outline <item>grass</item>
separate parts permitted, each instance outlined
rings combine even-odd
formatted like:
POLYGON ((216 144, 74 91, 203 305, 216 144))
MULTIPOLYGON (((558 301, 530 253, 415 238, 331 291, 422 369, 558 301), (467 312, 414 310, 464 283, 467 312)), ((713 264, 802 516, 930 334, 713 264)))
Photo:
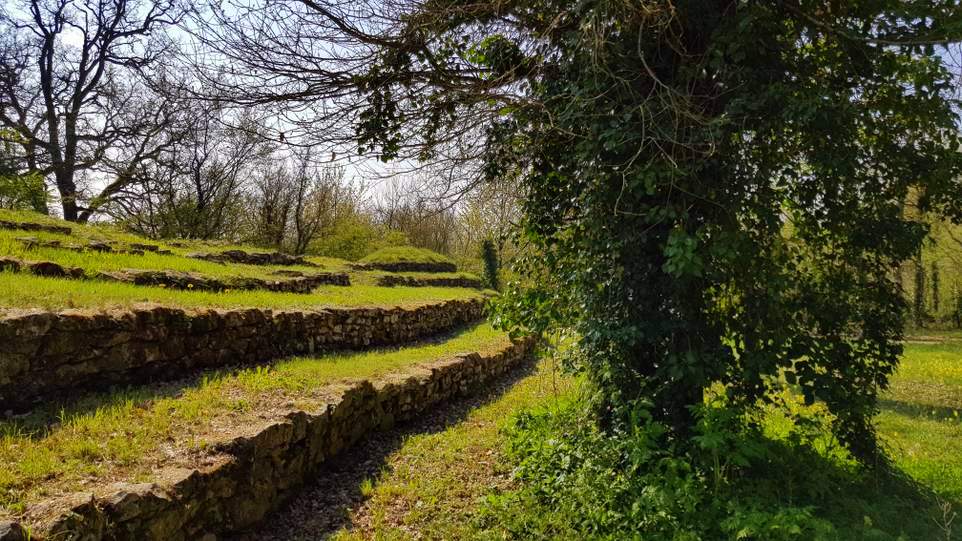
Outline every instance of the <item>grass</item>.
POLYGON ((477 537, 483 534, 475 520, 481 502, 488 493, 509 488, 511 466, 505 463, 500 454, 506 437, 502 429, 508 419, 521 410, 551 408, 559 400, 577 391, 575 380, 558 376, 551 360, 542 360, 536 373, 525 378, 495 400, 470 411, 463 420, 439 432, 408 436, 400 448, 387 457, 385 469, 378 479, 362 481, 360 490, 368 499, 364 507, 352 516, 353 525, 337 533, 333 538, 339 541, 372 538, 387 540, 400 539, 465 539, 477 537))
POLYGON ((175 386, 131 390, 89 397, 62 409, 55 406, 32 412, 30 416, 13 422, 0 423, 0 503, 13 515, 23 510, 25 503, 55 493, 80 489, 93 480, 101 487, 105 480, 127 479, 146 480, 154 469, 172 462, 172 455, 182 455, 207 448, 218 426, 251 426, 259 421, 257 415, 279 404, 309 411, 320 410, 331 397, 330 385, 347 380, 371 379, 417 364, 466 353, 494 351, 508 345, 506 335, 484 324, 459 332, 445 341, 429 342, 405 348, 289 359, 274 365, 214 374, 182 389, 175 386))
POLYGON ((945 333, 946 340, 932 343, 910 343, 906 345, 904 360, 889 389, 883 396, 877 426, 899 467, 914 478, 930 488, 941 498, 955 506, 962 513, 962 416, 962 343, 956 335, 945 333))
POLYGON ((33 308, 55 310, 70 308, 126 308, 145 303, 154 303, 185 308, 238 308, 243 307, 285 309, 316 309, 328 306, 350 307, 365 306, 412 306, 451 300, 478 297, 477 291, 465 288, 415 287, 380 287, 360 284, 349 287, 333 286, 320 286, 309 294, 282 293, 256 290, 219 292, 174 290, 159 287, 131 285, 127 283, 46 278, 0 271, 0 307, 13 308, 33 308))
MULTIPOLYGON (((0 256, 11 256, 21 259, 51 261, 64 266, 83 268, 87 277, 95 277, 98 272, 120 271, 125 269, 158 270, 198 273, 211 277, 228 278, 243 276, 278 279, 272 272, 278 270, 295 270, 309 274, 328 269, 320 269, 304 266, 266 266, 235 264, 228 265, 172 254, 168 255, 146 252, 142 255, 118 253, 106 253, 88 250, 81 252, 64 249, 41 247, 27 249, 26 245, 14 239, 17 235, 12 231, 0 230, 0 256)), ((45 240, 60 240, 66 244, 69 237, 47 233, 41 233, 33 236, 45 240)))
MULTIPOLYGON (((962 540, 962 528, 954 518, 962 509, 962 341, 957 333, 941 333, 941 342, 907 344, 902 366, 892 380, 892 388, 883 394, 877 428, 896 466, 895 475, 861 473, 827 435, 813 442, 816 452, 808 452, 788 441, 792 421, 781 412, 770 413, 765 417, 766 436, 779 452, 777 461, 753 472, 752 478, 739 480, 742 497, 759 497, 777 509, 781 506, 812 505, 814 514, 834 526, 834 533, 824 539, 847 540, 962 540)), ((508 479, 514 465, 500 457, 508 437, 498 429, 518 411, 553 407, 553 394, 545 392, 545 368, 541 367, 540 380, 529 378, 496 401, 471 412, 465 420, 438 433, 411 436, 387 460, 385 471, 375 480, 367 480, 360 488, 369 501, 351 516, 353 525, 339 532, 335 539, 495 539, 517 537, 500 518, 484 511, 487 502, 518 487, 508 479)), ((514 509, 521 519, 536 522, 538 510, 514 509)), ((799 399, 791 411, 817 413, 820 403, 806 408, 799 399)), ((784 539, 806 539, 805 534, 784 539)), ((555 441, 545 441, 544 445, 561 445, 555 441)))
POLYGON ((454 264, 453 260, 445 256, 429 250, 425 249, 408 246, 398 246, 394 247, 389 247, 378 250, 361 259, 359 263, 379 264, 404 263, 408 262, 425 263, 445 263, 454 264))

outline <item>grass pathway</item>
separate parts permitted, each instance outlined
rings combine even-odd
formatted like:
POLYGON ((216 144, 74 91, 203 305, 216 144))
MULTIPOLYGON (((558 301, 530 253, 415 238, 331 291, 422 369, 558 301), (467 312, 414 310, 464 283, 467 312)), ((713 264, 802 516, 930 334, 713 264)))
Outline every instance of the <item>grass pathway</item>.
POLYGON ((332 537, 341 541, 359 539, 463 539, 475 537, 478 533, 472 522, 484 495, 510 486, 510 472, 504 465, 499 453, 504 439, 500 429, 513 413, 526 408, 550 407, 555 398, 575 391, 572 382, 557 375, 549 361, 543 360, 537 366, 521 369, 496 382, 485 395, 459 401, 437 410, 413 424, 368 439, 335 462, 284 509, 266 521, 264 530, 250 533, 237 539, 313 540, 332 537))

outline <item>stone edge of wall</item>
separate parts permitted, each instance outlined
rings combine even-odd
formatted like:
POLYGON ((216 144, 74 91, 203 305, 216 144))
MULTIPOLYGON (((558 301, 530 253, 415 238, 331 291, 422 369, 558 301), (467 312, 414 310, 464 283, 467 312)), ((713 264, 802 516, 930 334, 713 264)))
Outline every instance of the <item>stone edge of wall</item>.
POLYGON ((377 278, 377 285, 384 287, 404 286, 409 287, 456 287, 482 289, 483 287, 481 280, 477 279, 462 277, 451 278, 447 277, 417 278, 408 276, 389 275, 385 275, 377 278))
POLYGON ((352 266, 360 270, 376 270, 390 272, 416 272, 439 273, 450 273, 457 272, 457 267, 455 263, 435 262, 412 262, 380 263, 369 263, 353 264, 352 266))
MULTIPOLYGON (((528 337, 486 357, 476 353, 420 365, 374 382, 363 380, 348 387, 338 402, 315 414, 296 410, 270 420, 254 436, 237 438, 219 447, 229 457, 206 470, 181 470, 158 473, 161 482, 119 486, 104 497, 78 493, 62 498, 59 505, 42 504, 39 509, 60 509, 53 517, 37 517, 30 539, 137 540, 175 540, 202 539, 205 535, 240 532, 258 523, 292 495, 327 460, 345 450, 372 431, 388 429, 396 423, 413 419, 416 415, 441 402, 467 393, 531 358, 535 340, 528 337)), ((26 541, 26 531, 16 522, 0 523, 0 541, 26 541)))
POLYGON ((189 310, 160 306, 99 312, 79 311, 16 313, 0 316, 0 411, 25 411, 52 395, 60 399, 84 392, 104 390, 115 385, 128 385, 183 378, 200 370, 266 362, 289 355, 403 344, 436 335, 482 319, 486 298, 476 297, 446 301, 409 308, 328 308, 320 310, 283 310, 259 309, 189 310))

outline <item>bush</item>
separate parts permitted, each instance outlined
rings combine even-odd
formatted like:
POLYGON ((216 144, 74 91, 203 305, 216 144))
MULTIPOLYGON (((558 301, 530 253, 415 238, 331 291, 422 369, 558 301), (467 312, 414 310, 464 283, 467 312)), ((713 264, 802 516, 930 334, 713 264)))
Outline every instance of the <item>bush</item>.
POLYGON ((500 290, 500 275, 499 277, 500 263, 499 258, 493 240, 487 239, 482 242, 481 249, 481 257, 483 265, 483 276, 486 286, 494 290, 500 290))
POLYGON ((0 175, 0 208, 15 210, 32 210, 44 214, 48 213, 47 204, 48 197, 42 176, 38 174, 21 175, 13 174, 0 175))

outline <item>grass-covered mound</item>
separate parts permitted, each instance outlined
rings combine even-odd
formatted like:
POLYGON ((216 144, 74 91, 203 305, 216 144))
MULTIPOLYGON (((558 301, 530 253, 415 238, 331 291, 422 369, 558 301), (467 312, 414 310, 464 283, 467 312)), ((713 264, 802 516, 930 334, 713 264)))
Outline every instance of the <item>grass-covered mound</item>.
POLYGON ((441 254, 425 249, 408 246, 397 246, 380 249, 360 260, 359 264, 365 267, 393 272, 413 272, 452 273, 457 272, 457 267, 453 260, 441 254))

